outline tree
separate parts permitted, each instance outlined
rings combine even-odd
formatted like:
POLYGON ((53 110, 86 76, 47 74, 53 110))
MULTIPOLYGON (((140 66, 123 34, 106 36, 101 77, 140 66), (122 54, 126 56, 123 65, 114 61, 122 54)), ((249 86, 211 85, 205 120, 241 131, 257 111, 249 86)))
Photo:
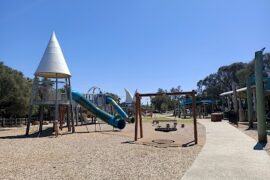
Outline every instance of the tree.
POLYGON ((197 83, 198 89, 198 91, 201 95, 206 94, 211 97, 214 98, 218 98, 220 93, 224 92, 225 91, 230 91, 232 88, 232 82, 239 83, 239 79, 236 74, 241 70, 245 68, 246 68, 247 64, 246 63, 238 62, 239 63, 234 63, 230 65, 220 67, 216 73, 213 73, 208 76, 202 80, 201 80, 197 83))
POLYGON ((117 94, 111 93, 106 93, 106 95, 112 97, 113 100, 119 104, 121 99, 117 94))
MULTIPOLYGON (((165 96, 158 96, 151 98, 151 103, 154 107, 156 110, 161 111, 174 110, 176 106, 177 100, 178 102, 178 97, 176 96, 169 96, 163 95, 165 96)), ((181 86, 177 86, 175 89, 174 87, 170 89, 170 92, 181 92, 181 86)), ((159 88, 157 91, 157 93, 164 93, 169 92, 165 89, 159 88)))
POLYGON ((31 88, 32 81, 29 78, 25 78, 23 74, 22 73, 7 66, 5 66, 3 62, 0 62, 0 111, 0 115, 5 117, 18 116, 24 116, 27 114, 29 105, 29 99, 31 88))
MULTIPOLYGON (((247 64, 246 64, 245 68, 239 70, 236 74, 237 77, 239 81, 238 85, 241 87, 245 87, 246 85, 246 81, 248 77, 254 76, 255 72, 255 59, 254 59, 247 64)), ((263 57, 264 70, 263 71, 264 76, 268 77, 270 74, 270 53, 265 53, 263 57)))

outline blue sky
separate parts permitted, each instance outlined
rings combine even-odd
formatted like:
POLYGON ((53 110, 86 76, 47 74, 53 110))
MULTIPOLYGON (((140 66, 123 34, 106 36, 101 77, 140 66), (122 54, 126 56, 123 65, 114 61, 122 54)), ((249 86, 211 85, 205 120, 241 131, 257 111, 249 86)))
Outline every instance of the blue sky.
POLYGON ((155 92, 159 87, 167 89, 181 85, 182 89, 187 90, 196 89, 196 82, 208 75, 216 71, 218 67, 238 61, 248 62, 252 59, 256 50, 267 47, 266 51, 270 52, 270 0, 149 0, 20 0, 0 0, 0 58, 5 64, 21 71, 28 77, 32 77, 45 50, 52 31, 55 31, 72 74, 72 84, 74 89, 85 93, 92 85, 98 86, 104 90, 116 93, 123 97, 124 93, 123 88, 128 88, 133 93, 137 88, 141 92, 155 92))

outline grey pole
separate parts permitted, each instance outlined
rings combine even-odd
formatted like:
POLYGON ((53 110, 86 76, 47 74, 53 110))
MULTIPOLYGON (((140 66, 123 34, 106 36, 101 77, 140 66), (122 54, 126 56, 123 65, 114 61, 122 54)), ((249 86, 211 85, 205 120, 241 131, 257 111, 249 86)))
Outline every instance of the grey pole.
POLYGON ((255 52, 255 71, 256 89, 257 107, 257 119, 258 141, 261 142, 267 142, 266 124, 265 109, 264 91, 263 82, 263 50, 255 52))

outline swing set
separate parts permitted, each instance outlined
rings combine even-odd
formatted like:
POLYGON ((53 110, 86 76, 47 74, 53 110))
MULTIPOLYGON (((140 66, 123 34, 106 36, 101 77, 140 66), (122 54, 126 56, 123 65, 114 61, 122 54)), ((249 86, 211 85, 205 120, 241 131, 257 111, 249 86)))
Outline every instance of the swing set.
POLYGON ((138 139, 138 127, 140 131, 140 138, 143 138, 143 128, 142 117, 141 102, 141 98, 143 97, 162 96, 171 96, 184 95, 188 95, 192 97, 192 109, 194 133, 194 143, 197 144, 198 142, 197 128, 196 111, 196 99, 195 94, 196 96, 196 91, 192 90, 194 91, 184 92, 179 92, 161 93, 146 93, 142 94, 137 92, 135 95, 136 99, 135 106, 135 131, 134 140, 137 141, 138 139))

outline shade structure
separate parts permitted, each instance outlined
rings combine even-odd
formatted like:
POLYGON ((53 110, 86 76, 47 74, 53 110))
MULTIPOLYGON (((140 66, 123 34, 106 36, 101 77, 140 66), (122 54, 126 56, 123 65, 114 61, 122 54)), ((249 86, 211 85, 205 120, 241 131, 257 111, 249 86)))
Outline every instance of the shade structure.
POLYGON ((62 51, 58 41, 54 32, 53 32, 51 36, 50 40, 45 51, 38 67, 35 73, 36 76, 38 76, 50 78, 54 78, 56 77, 61 78, 70 77, 71 75, 62 51))

